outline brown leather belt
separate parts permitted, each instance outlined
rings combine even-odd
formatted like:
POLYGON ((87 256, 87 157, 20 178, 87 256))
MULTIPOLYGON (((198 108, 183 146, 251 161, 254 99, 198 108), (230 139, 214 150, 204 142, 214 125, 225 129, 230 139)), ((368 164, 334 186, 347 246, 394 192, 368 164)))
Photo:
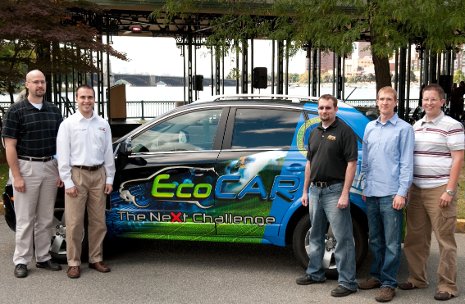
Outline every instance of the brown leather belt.
POLYGON ((74 166, 72 167, 76 168, 89 171, 95 171, 101 168, 104 165, 100 164, 102 165, 88 166, 74 166))
POLYGON ((53 159, 53 156, 39 157, 26 156, 18 155, 18 159, 20 159, 28 161, 45 162, 47 162, 53 159))

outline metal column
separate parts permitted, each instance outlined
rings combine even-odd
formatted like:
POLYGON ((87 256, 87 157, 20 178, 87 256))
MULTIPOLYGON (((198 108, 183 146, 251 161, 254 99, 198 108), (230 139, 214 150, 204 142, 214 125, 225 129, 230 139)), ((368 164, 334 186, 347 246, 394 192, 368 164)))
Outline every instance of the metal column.
POLYGON ((283 94, 284 81, 283 76, 284 72, 283 69, 284 49, 284 42, 282 41, 278 41, 278 50, 277 75, 278 79, 276 84, 277 94, 283 94))
POLYGON ((242 47, 242 56, 241 79, 241 92, 244 93, 248 93, 248 50, 247 41, 241 41, 242 47))
POLYGON ((406 57, 407 53, 405 47, 401 47, 399 53, 399 73, 398 84, 399 82, 398 89, 398 115, 405 120, 406 119, 405 114, 405 95, 406 73, 406 57))
POLYGON ((221 94, 220 90, 221 84, 221 70, 220 53, 219 48, 221 47, 216 46, 215 49, 215 92, 217 95, 221 94))

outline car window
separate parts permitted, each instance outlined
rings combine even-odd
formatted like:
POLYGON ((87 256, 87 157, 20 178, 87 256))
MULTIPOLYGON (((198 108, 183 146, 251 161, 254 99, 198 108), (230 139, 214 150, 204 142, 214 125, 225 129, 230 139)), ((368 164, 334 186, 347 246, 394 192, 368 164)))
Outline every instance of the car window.
POLYGON ((132 139, 133 152, 156 152, 179 151, 192 151, 211 150, 214 142, 222 110, 220 109, 213 109, 191 112, 182 114, 156 124, 151 128, 140 134, 136 137, 132 139))
POLYGON ((232 149, 255 148, 282 148, 289 147, 292 143, 297 124, 301 113, 297 111, 278 109, 262 109, 238 108, 236 112, 232 140, 232 149))

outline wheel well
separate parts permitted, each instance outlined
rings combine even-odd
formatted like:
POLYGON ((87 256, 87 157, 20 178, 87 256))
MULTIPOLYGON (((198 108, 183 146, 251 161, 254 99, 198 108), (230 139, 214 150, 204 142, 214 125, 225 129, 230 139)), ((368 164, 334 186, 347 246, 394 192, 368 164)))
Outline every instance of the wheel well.
MULTIPOLYGON (((291 245, 292 241, 293 232, 299 220, 308 213, 308 208, 301 205, 294 213, 290 219, 286 229, 286 234, 285 239, 286 245, 291 245)), ((355 218, 361 224, 363 229, 368 233, 368 224, 367 217, 364 211, 358 206, 352 203, 350 207, 351 207, 351 212, 352 218, 355 218)))
POLYGON ((303 206, 300 206, 294 213, 290 219, 286 228, 286 230, 285 241, 286 245, 291 245, 292 243, 293 232, 299 220, 308 213, 308 208, 303 206))
POLYGON ((362 227, 367 234, 368 236, 368 222, 366 214, 360 207, 354 204, 351 204, 351 212, 352 218, 355 218, 358 222, 358 223, 362 225, 362 227))

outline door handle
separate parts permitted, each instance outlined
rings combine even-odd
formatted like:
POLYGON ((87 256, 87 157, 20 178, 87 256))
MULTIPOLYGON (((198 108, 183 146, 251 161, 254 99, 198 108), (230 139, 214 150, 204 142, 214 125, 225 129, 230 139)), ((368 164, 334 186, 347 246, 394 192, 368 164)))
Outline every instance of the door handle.
POLYGON ((302 165, 297 163, 295 163, 285 167, 285 169, 291 172, 301 172, 305 170, 305 166, 302 165))

